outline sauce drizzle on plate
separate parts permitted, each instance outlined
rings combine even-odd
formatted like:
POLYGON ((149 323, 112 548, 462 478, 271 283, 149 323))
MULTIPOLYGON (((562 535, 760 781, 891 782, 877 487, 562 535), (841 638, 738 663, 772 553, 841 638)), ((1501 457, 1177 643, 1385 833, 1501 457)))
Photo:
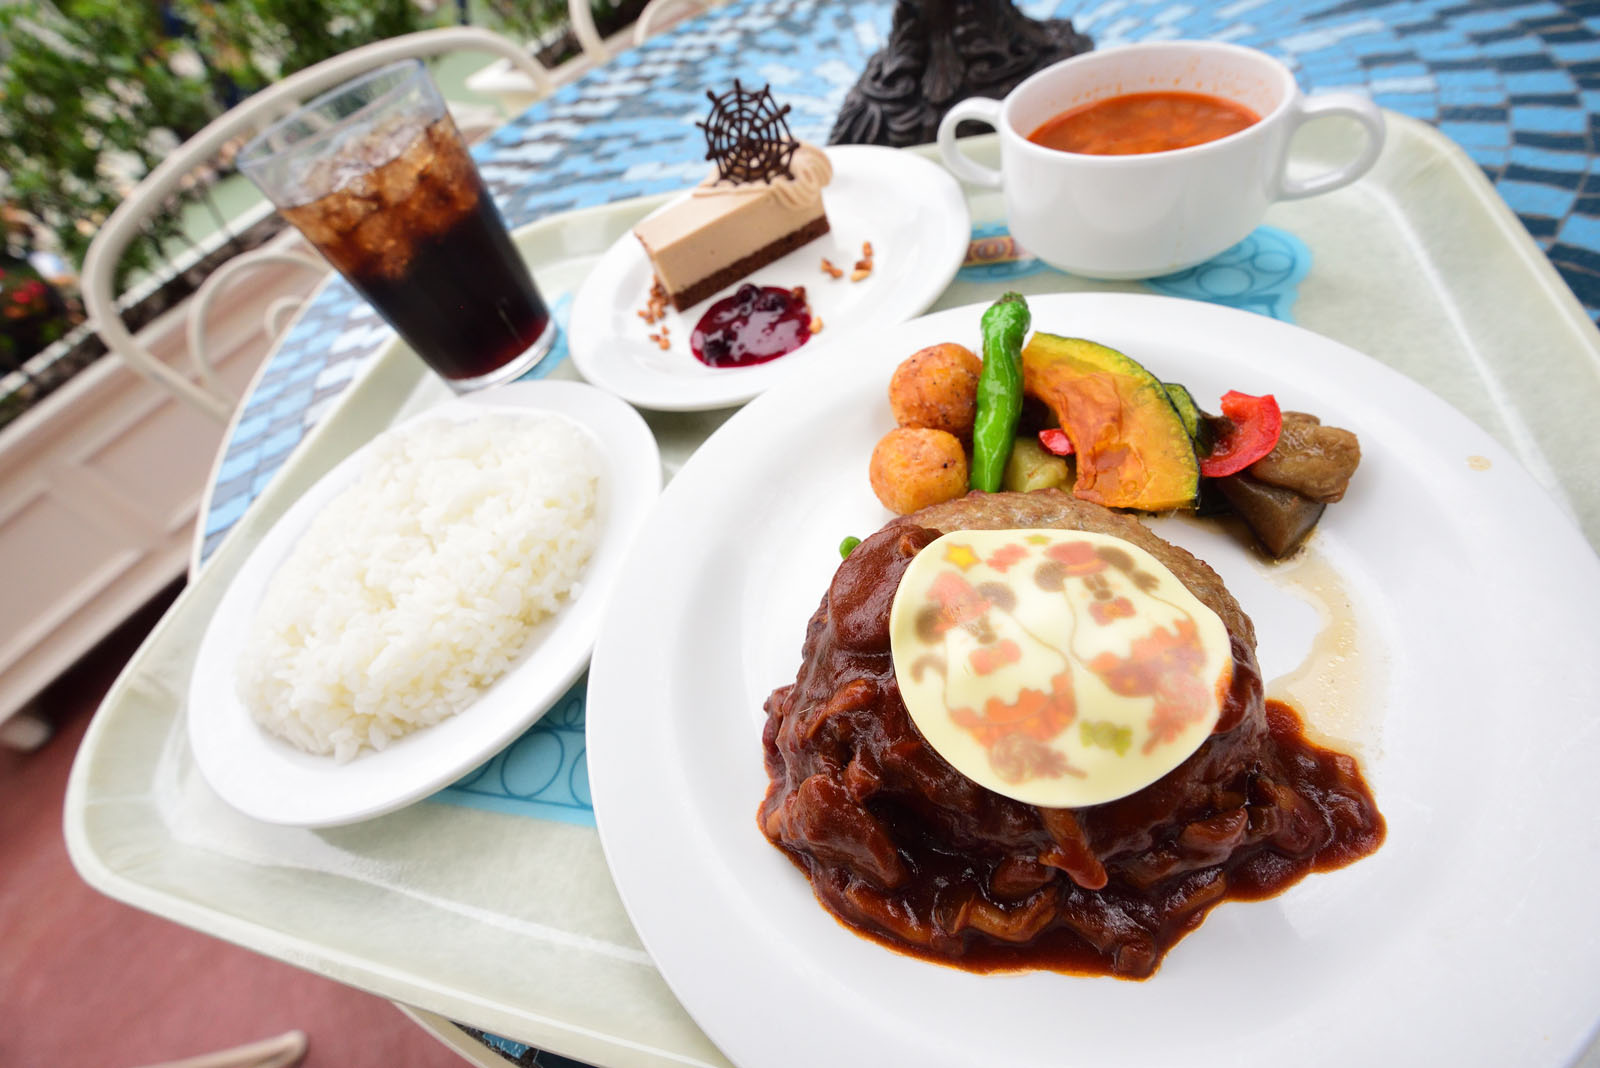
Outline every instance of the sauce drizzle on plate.
POLYGON ((769 286, 761 287, 748 283, 740 286, 735 293, 712 304, 695 326, 690 339, 691 350, 698 361, 714 367, 739 367, 767 362, 797 349, 811 337, 811 313, 803 297, 792 290, 769 286))

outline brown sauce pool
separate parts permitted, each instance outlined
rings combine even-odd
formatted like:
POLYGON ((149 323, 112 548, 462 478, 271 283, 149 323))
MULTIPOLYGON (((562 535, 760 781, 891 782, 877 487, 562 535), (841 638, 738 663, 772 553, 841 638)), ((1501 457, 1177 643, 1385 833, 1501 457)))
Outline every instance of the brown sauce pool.
POLYGON ((1043 123, 1027 137, 1029 141, 1044 147, 1072 153, 1103 155, 1130 155, 1169 151, 1207 143, 1234 134, 1258 122, 1261 117, 1245 106, 1218 96, 1184 92, 1154 92, 1119 95, 1062 112, 1043 123))
MULTIPOLYGON (((1386 833, 1381 815, 1374 809, 1363 813, 1350 834, 1337 837, 1324 848, 1303 857, 1288 856, 1264 847, 1236 852, 1220 865, 1189 873, 1162 887, 1139 891, 1113 886, 1094 892, 1070 885, 1063 906, 1084 915, 1121 916, 1159 920, 1156 950, 1162 956, 1189 933, 1198 929, 1210 909, 1226 900, 1257 901, 1279 895, 1310 873, 1338 869, 1377 850, 1386 833)), ((900 941, 835 913, 845 926, 892 949, 930 961, 982 973, 1024 970, 1048 970, 1081 975, 1118 975, 1100 949, 1066 925, 1048 928, 1023 946, 980 937, 969 938, 959 954, 938 953, 900 941)), ((1312 801, 1324 819, 1339 820, 1339 809, 1347 806, 1354 786, 1357 793, 1368 793, 1352 759, 1306 740, 1299 716, 1288 705, 1269 700, 1266 714, 1278 755, 1303 774, 1288 783, 1297 794, 1312 801)), ((905 901, 910 911, 932 911, 942 891, 962 883, 976 883, 990 874, 982 863, 929 849, 916 858, 920 881, 905 901)), ((805 871, 807 863, 791 852, 790 858, 805 871)))
MULTIPOLYGON (((1279 701, 1267 701, 1266 712, 1272 743, 1282 764, 1296 773, 1283 784, 1312 804, 1325 821, 1344 825, 1323 848, 1296 857, 1265 846, 1237 851, 1220 864, 1185 874, 1164 885, 1141 890, 1113 885, 1095 892, 1067 883, 1059 908, 1093 924, 1148 923, 1155 929, 1153 967, 1143 974, 1123 974, 1102 948, 1066 924, 1050 926, 1024 944, 1011 944, 971 932, 958 948, 938 950, 904 940, 829 905, 831 896, 848 894, 849 875, 841 868, 785 848, 784 853, 813 880, 820 902, 846 927, 891 949, 929 961, 980 973, 1045 969, 1069 974, 1148 978, 1167 951, 1200 926, 1210 909, 1228 900, 1259 901, 1283 893, 1310 873, 1336 870, 1376 851, 1384 841, 1385 825, 1352 758, 1308 742, 1296 711, 1279 701)), ((934 916, 942 898, 961 888, 993 885, 997 863, 953 854, 935 844, 925 829, 912 835, 920 844, 909 851, 918 879, 897 903, 908 913, 934 916)), ((916 819, 902 811, 900 821, 916 819)))

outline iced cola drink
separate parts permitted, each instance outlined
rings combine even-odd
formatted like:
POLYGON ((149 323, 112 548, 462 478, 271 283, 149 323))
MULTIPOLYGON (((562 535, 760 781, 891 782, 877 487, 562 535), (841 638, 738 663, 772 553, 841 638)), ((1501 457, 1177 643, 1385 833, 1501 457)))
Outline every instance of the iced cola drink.
POLYGON ((505 381, 525 371, 547 352, 555 334, 547 310, 441 100, 420 63, 410 62, 387 67, 321 98, 265 133, 240 154, 240 167, 270 195, 282 213, 379 312, 427 364, 459 390, 505 381), (342 105, 329 98, 353 92, 356 100, 342 105))

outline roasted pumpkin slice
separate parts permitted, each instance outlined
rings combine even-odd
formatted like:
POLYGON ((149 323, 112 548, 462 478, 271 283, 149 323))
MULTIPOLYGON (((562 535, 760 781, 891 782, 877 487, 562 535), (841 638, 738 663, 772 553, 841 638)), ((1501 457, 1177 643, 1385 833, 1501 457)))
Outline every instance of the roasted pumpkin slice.
POLYGON ((1110 507, 1160 511, 1193 505, 1199 486, 1199 468, 1191 438, 1166 388, 1139 363, 1118 351, 1090 341, 1036 332, 1022 353, 1025 392, 1041 399, 1053 412, 1074 446, 1077 467, 1074 496, 1110 507))

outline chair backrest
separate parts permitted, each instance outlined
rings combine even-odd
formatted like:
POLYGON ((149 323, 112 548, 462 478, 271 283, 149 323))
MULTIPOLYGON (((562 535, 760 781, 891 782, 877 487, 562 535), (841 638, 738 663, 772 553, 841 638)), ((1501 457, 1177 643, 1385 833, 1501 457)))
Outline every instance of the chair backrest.
POLYGON ((586 56, 596 64, 606 62, 610 57, 610 52, 600 35, 595 24, 590 0, 568 0, 568 15, 572 30, 586 56))
POLYGON ((682 18, 708 10, 721 0, 650 0, 635 21, 633 29, 633 42, 635 46, 642 44, 652 35, 666 28, 682 18))
MULTIPOLYGON (((707 10, 723 0, 650 0, 635 21, 632 32, 632 44, 636 46, 643 43, 650 36, 686 16, 707 10)), ((596 63, 602 63, 610 58, 611 52, 600 35, 594 21, 590 0, 568 0, 569 19, 573 32, 585 54, 596 63)))
MULTIPOLYGON (((263 266, 290 267, 312 278, 320 278, 330 270, 326 261, 313 253, 275 247, 279 238, 265 246, 234 257, 211 274, 192 296, 186 324, 187 350, 195 363, 204 388, 219 396, 224 395, 224 388, 212 369, 205 333, 209 307, 222 291, 244 274, 263 266)), ((278 334, 279 313, 287 299, 297 309, 304 297, 285 297, 273 302, 263 313, 262 324, 268 338, 278 334)))
MULTIPOLYGON (((409 34, 357 48, 300 71, 255 94, 206 126, 143 178, 96 234, 84 259, 81 283, 86 314, 108 349, 140 372, 222 422, 226 422, 235 400, 215 388, 213 375, 202 373, 203 384, 155 357, 126 327, 117 308, 114 281, 117 263, 128 244, 140 234, 143 221, 158 209, 194 168, 208 161, 229 141, 287 114, 305 100, 374 67, 406 58, 423 58, 456 51, 481 51, 503 56, 529 76, 542 94, 551 88, 550 73, 516 42, 487 30, 470 27, 450 27, 409 34)), ((191 360, 204 360, 202 353, 190 352, 191 360)))

